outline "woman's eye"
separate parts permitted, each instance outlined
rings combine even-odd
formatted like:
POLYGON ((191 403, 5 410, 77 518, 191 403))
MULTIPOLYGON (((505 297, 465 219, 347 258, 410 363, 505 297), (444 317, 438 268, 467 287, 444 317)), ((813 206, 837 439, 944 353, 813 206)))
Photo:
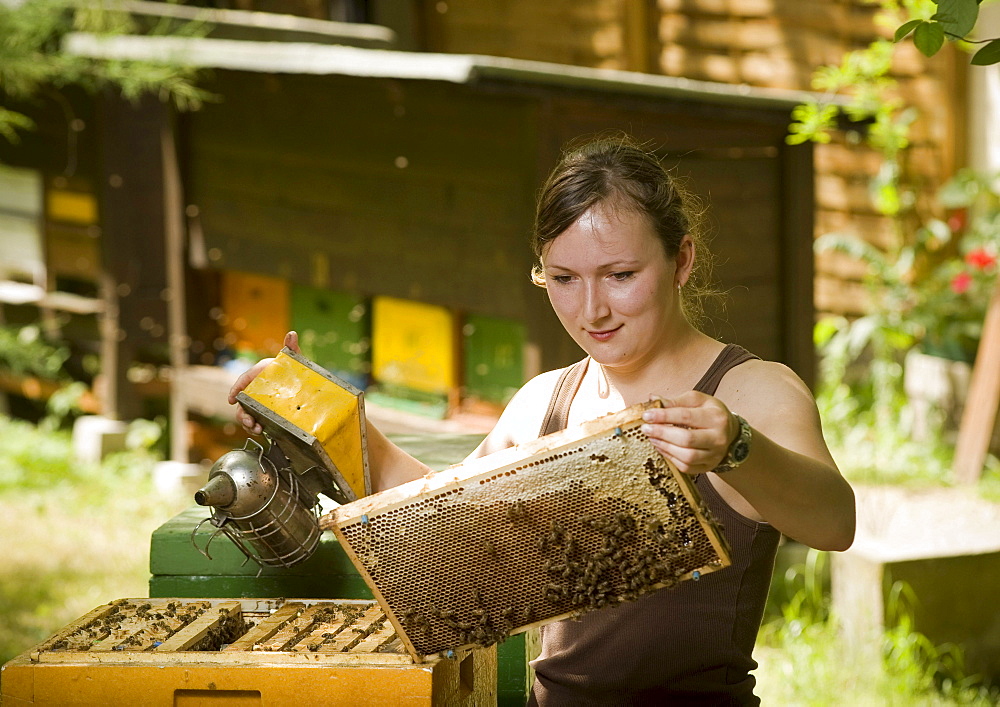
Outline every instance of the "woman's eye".
POLYGON ((634 272, 632 271, 625 271, 619 272, 612 273, 612 277, 617 281, 623 281, 628 279, 633 276, 634 272))
POLYGON ((565 284, 569 283, 571 280, 571 276, 567 275, 554 275, 551 279, 558 283, 565 284))

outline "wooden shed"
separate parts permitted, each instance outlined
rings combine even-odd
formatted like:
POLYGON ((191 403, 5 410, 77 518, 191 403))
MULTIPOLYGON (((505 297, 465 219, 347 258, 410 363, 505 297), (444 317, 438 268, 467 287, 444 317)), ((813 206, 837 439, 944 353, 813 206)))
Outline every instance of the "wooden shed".
MULTIPOLYGON (((804 97, 800 93, 514 59, 309 44, 202 39, 122 38, 100 42, 86 34, 69 37, 68 50, 85 55, 153 59, 173 57, 213 70, 205 87, 221 99, 192 114, 172 115, 154 102, 135 109, 106 98, 83 137, 97 142, 104 253, 117 248, 160 283, 170 281, 167 265, 183 256, 182 286, 187 316, 169 321, 169 308, 129 315, 120 329, 192 344, 185 363, 213 363, 211 356, 242 341, 256 351, 273 346, 296 317, 320 324, 328 311, 332 327, 354 315, 356 355, 368 363, 357 371, 371 376, 376 365, 379 306, 388 314, 409 303, 444 312, 452 334, 446 364, 453 406, 478 371, 467 359, 495 355, 498 345, 518 341, 513 361, 522 379, 582 356, 550 310, 544 291, 531 284, 529 240, 536 191, 566 142, 579 136, 620 129, 648 142, 706 203, 718 283, 731 296, 709 325, 710 333, 792 366, 807 382, 813 378, 813 168, 811 147, 784 144, 790 111, 804 97), (239 312, 226 310, 226 298, 243 303, 239 312), (470 341, 476 332, 491 331, 490 340, 470 341), (180 235, 180 243, 169 246, 170 231, 180 235)), ((119 304, 132 295, 118 286, 119 304)))

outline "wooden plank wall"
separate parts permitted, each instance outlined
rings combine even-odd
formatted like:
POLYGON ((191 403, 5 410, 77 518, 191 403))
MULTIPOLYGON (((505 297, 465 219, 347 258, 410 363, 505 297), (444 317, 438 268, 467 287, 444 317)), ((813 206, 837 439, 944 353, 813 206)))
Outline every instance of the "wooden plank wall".
MULTIPOLYGON (((480 53, 603 68, 632 69, 718 82, 804 90, 810 88, 813 71, 819 66, 840 63, 846 51, 864 48, 877 37, 890 37, 893 29, 876 25, 877 6, 863 0, 641 0, 562 0, 540 3, 530 0, 440 2, 424 1, 427 48, 436 51, 480 53), (646 17, 648 32, 636 27, 646 17)), ((902 97, 920 111, 905 167, 917 188, 918 206, 925 216, 934 211, 933 191, 959 166, 964 143, 963 68, 966 61, 948 47, 933 59, 926 59, 908 42, 898 45, 892 69, 902 97)), ((816 146, 816 236, 831 230, 848 231, 884 245, 893 226, 874 212, 866 188, 875 155, 854 144, 854 136, 841 134, 829 145, 816 146)), ((864 290, 858 283, 863 271, 853 262, 833 256, 822 256, 817 260, 816 311, 858 314, 865 307, 864 290)))
POLYGON ((189 201, 197 205, 211 266, 277 275, 304 284, 364 294, 378 293, 505 317, 519 317, 526 306, 523 288, 510 288, 510 282, 526 281, 530 263, 526 246, 533 203, 533 124, 524 101, 469 95, 467 90, 449 85, 330 77, 275 77, 219 72, 226 100, 188 118, 189 201))
POLYGON ((499 2, 492 0, 431 1, 421 0, 425 47, 431 51, 492 55, 555 62, 573 65, 609 68, 623 68, 624 55, 627 51, 625 17, 621 2, 614 0, 506 0, 499 2))

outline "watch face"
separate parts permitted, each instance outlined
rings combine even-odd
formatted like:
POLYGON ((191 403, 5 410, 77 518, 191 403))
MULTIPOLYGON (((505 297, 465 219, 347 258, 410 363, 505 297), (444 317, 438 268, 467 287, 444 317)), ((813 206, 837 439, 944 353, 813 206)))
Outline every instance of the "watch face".
POLYGON ((732 459, 735 463, 741 463, 748 457, 750 449, 749 445, 745 441, 741 439, 734 446, 731 453, 732 459))

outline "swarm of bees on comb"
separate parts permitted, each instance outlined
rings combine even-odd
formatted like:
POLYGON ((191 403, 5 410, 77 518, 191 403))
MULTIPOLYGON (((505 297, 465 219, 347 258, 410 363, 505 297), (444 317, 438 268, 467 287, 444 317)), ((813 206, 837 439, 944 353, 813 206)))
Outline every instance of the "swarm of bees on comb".
POLYGON ((614 605, 724 567, 729 563, 727 545, 689 478, 672 468, 640 431, 642 405, 495 455, 479 459, 341 507, 322 522, 332 528, 394 623, 413 658, 458 648, 491 645, 527 628, 614 605))

